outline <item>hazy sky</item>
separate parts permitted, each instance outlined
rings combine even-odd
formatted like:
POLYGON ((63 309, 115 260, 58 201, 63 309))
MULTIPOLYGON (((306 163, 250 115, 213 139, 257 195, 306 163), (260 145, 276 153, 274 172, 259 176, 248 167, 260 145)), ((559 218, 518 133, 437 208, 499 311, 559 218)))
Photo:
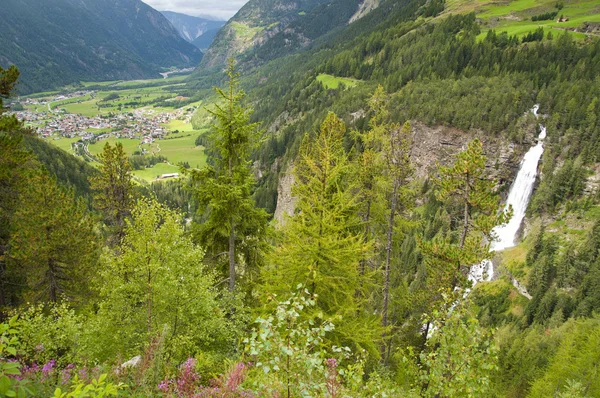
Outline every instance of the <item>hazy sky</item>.
POLYGON ((143 1, 159 11, 172 11, 194 16, 207 15, 218 17, 224 20, 227 20, 235 14, 248 0, 143 0, 143 1))

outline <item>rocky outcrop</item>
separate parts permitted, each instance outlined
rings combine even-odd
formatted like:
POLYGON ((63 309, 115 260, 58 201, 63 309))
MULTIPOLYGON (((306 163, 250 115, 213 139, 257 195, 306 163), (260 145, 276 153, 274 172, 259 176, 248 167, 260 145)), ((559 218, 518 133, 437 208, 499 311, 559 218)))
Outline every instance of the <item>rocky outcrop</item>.
POLYGON ((278 192, 276 209, 274 214, 274 218, 277 222, 277 225, 281 227, 285 224, 286 215, 289 216, 293 215, 297 201, 297 197, 293 196, 292 192, 292 188, 295 182, 294 169, 292 164, 280 178, 278 188, 278 192))
POLYGON ((474 132, 465 132, 454 128, 442 126, 430 127, 417 122, 413 122, 413 144, 411 150, 411 156, 415 169, 415 177, 422 180, 434 172, 437 168, 436 163, 447 165, 451 163, 455 155, 466 148, 468 142, 476 138, 482 141, 487 161, 486 166, 491 177, 497 179, 500 184, 513 179, 517 171, 523 150, 520 146, 514 144, 503 138, 490 137, 482 133, 474 132))
MULTIPOLYGON (((413 143, 411 149, 411 156, 415 169, 415 178, 424 179, 436 171, 438 162, 443 165, 449 165, 453 160, 455 155, 466 148, 467 143, 478 137, 482 142, 487 160, 488 175, 497 180, 507 191, 518 170, 523 153, 523 148, 528 147, 528 143, 522 146, 513 143, 504 138, 490 137, 482 133, 474 132, 468 133, 454 128, 442 126, 430 127, 417 122, 413 122, 413 143)), ((296 206, 297 198, 292 195, 292 188, 294 184, 293 166, 289 166, 285 174, 279 179, 277 204, 274 216, 280 226, 284 224, 286 215, 292 215, 296 206)))

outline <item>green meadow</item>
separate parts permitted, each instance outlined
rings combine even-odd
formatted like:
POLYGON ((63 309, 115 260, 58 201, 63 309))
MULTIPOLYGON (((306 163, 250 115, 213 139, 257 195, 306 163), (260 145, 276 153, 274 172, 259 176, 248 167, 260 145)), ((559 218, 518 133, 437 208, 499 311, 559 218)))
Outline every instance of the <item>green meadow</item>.
POLYGON ((316 79, 324 85, 328 89, 337 89, 340 84, 344 84, 346 87, 351 88, 356 86, 359 82, 359 80, 348 78, 341 77, 337 77, 327 74, 319 74, 316 79))

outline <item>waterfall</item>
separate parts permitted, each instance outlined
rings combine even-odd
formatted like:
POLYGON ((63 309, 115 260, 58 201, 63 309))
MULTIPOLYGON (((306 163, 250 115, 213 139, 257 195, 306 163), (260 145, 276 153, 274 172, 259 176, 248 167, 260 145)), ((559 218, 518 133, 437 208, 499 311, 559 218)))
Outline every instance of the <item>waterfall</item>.
MULTIPOLYGON (((519 170, 515 179, 510 189, 505 208, 506 211, 511 205, 514 213, 507 224, 497 226, 493 229, 493 233, 497 238, 490 246, 490 251, 500 251, 514 246, 516 236, 525 215, 537 176, 537 170, 539 161, 543 153, 543 141, 546 136, 546 127, 540 124, 540 133, 537 140, 537 144, 530 148, 521 162, 519 170)), ((493 263, 489 260, 484 260, 481 264, 477 264, 471 267, 468 277, 472 281, 473 285, 481 281, 490 281, 493 275, 493 263)), ((531 111, 538 119, 539 105, 535 105, 531 111)))

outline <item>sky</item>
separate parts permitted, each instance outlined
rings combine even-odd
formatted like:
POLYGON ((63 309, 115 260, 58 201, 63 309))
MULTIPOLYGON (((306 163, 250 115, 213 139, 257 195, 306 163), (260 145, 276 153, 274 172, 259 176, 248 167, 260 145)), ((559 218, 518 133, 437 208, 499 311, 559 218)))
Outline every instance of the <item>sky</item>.
POLYGON ((210 16, 219 17, 220 19, 227 20, 233 16, 248 0, 143 0, 143 1, 159 11, 172 11, 194 16, 208 15, 210 16))

